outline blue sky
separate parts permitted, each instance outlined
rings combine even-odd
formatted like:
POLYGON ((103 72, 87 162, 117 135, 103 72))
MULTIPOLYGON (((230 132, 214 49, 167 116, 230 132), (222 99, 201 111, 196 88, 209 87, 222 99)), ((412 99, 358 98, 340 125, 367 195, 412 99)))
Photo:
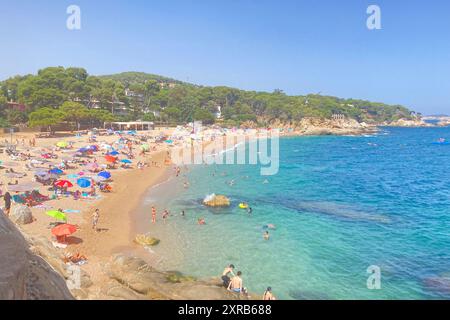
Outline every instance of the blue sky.
POLYGON ((226 85, 243 89, 271 91, 277 87, 289 94, 321 93, 348 98, 360 98, 405 105, 426 114, 439 113, 450 113, 450 1, 382 0, 327 0, 268 1, 264 0, 180 0, 164 1, 142 0, 100 0, 92 1, 72 0, 0 1, 0 80, 16 74, 34 73, 40 68, 57 65, 85 67, 91 74, 106 74, 125 71, 141 71, 163 75, 203 85, 226 85), (366 10, 369 4, 379 4, 382 14, 382 30, 369 31, 366 26, 366 10), (82 30, 69 32, 66 27, 66 9, 71 3, 81 7, 82 30))

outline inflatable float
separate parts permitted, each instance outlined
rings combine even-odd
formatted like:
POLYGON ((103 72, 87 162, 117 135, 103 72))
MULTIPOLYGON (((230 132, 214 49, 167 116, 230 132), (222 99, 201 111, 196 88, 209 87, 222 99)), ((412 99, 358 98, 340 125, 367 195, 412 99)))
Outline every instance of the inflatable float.
POLYGON ((244 203, 240 203, 239 206, 239 208, 244 209, 248 209, 249 205, 248 207, 248 204, 244 203))

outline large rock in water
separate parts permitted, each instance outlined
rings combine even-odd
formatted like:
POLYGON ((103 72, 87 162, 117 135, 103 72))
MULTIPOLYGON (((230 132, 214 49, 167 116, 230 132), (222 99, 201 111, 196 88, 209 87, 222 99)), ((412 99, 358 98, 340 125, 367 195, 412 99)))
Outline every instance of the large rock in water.
POLYGON ((67 287, 65 280, 40 257, 32 253, 29 249, 29 245, 15 225, 0 211, 0 300, 14 299, 17 300, 54 300, 73 299, 67 287))
POLYGON ((29 224, 33 222, 33 218, 32 213, 30 208, 26 206, 16 206, 13 210, 11 216, 10 214, 10 219, 15 223, 20 225, 29 224))
POLYGON ((226 196, 222 195, 213 195, 206 197, 203 202, 205 204, 204 205, 212 207, 226 207, 230 206, 230 201, 226 196))

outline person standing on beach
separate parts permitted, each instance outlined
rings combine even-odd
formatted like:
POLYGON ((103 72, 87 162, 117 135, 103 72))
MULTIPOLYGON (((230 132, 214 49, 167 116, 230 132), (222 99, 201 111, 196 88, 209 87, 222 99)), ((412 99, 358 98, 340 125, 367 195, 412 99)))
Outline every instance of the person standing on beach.
POLYGON ((156 218, 157 214, 156 210, 154 206, 152 206, 152 223, 156 223, 156 218))
POLYGON ((12 198, 9 192, 6 192, 4 196, 5 208, 5 212, 8 217, 9 217, 11 205, 11 198, 12 198))
POLYGON ((100 215, 99 213, 99 209, 96 209, 93 214, 92 219, 93 217, 92 224, 92 229, 94 229, 97 233, 98 231, 98 230, 97 226, 100 215))

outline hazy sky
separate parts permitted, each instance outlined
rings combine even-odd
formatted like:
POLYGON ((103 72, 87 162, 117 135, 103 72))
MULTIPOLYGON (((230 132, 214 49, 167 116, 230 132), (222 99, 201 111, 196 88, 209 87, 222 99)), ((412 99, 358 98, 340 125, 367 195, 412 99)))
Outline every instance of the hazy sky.
POLYGON ((35 73, 38 69, 48 66, 77 66, 86 68, 90 74, 106 74, 125 71, 141 71, 163 75, 203 85, 226 85, 243 89, 271 91, 277 87, 289 94, 321 93, 348 98, 360 98, 405 105, 422 113, 450 113, 450 0, 423 1, 409 0, 368 1, 362 0, 297 1, 225 0, 158 1, 148 0, 109 1, 51 0, 0 0, 0 80, 16 74, 35 73), (81 30, 69 31, 66 27, 66 8, 74 3, 81 8, 81 30), (368 30, 366 9, 372 3, 381 7, 382 30, 368 30))

